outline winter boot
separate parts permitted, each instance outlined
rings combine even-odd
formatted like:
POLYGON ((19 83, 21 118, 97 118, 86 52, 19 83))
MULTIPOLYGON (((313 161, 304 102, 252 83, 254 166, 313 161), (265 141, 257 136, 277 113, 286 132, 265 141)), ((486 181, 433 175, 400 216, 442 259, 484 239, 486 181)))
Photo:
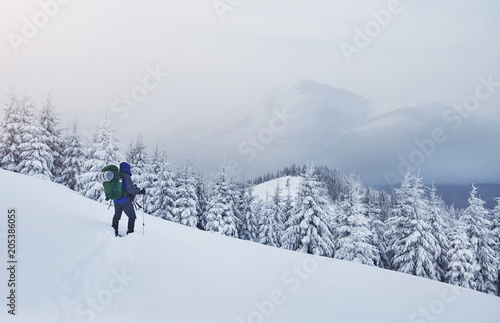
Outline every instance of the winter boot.
POLYGON ((115 236, 118 236, 118 225, 119 221, 114 219, 113 219, 112 223, 112 227, 113 227, 115 232, 115 236))

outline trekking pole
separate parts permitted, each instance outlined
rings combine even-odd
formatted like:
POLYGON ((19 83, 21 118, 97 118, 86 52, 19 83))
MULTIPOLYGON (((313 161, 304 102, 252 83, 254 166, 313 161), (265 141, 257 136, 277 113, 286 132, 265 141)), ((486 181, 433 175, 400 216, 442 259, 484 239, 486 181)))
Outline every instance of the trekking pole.
MULTIPOLYGON (((144 229, 145 225, 144 220, 145 216, 145 212, 144 208, 142 208, 143 218, 143 237, 144 235, 144 229)), ((143 205, 145 205, 145 193, 143 196, 143 205)))

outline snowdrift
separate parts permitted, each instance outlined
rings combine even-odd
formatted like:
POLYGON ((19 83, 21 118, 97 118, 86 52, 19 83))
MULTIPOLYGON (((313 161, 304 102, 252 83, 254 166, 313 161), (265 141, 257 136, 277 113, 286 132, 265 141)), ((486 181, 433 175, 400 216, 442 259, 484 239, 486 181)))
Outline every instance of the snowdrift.
MULTIPOLYGON (((0 275, 1 291, 5 304, 0 315, 0 322, 218 322, 280 322, 284 323, 303 322, 448 322, 453 323, 498 322, 500 317, 500 298, 415 277, 371 267, 272 248, 186 227, 145 215, 145 236, 142 235, 142 213, 138 214, 135 234, 115 239, 111 226, 112 209, 84 198, 60 185, 0 170, 0 210, 3 214, 0 225, 1 251, 7 267, 7 213, 9 208, 16 208, 18 232, 16 316, 9 315, 6 304, 8 271, 4 269, 0 275)), ((125 231, 126 216, 121 221, 121 231, 125 231)))

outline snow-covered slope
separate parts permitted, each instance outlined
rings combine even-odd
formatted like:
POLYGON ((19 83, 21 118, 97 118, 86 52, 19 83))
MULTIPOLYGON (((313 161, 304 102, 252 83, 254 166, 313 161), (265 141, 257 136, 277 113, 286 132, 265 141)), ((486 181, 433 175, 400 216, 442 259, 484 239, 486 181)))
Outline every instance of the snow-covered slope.
MULTIPOLYGON (((193 229, 145 215, 145 236, 141 235, 142 213, 138 217, 136 233, 122 238, 115 238, 110 227, 112 211, 104 205, 88 200, 69 190, 56 184, 0 170, 0 209, 4 214, 0 225, 1 239, 0 250, 7 254, 6 238, 7 210, 15 206, 18 216, 18 229, 17 316, 11 317, 5 305, 0 315, 0 322, 121 322, 218 322, 280 322, 285 323, 308 322, 448 322, 452 323, 497 322, 500 315, 500 298, 398 273, 331 259, 317 258, 308 255, 263 246, 193 229)), ((7 270, 2 270, 0 277, 1 295, 7 295, 7 270)), ((122 219, 121 230, 125 230, 125 219, 122 219)))
POLYGON ((286 176, 279 178, 262 183, 253 187, 253 195, 257 198, 261 199, 262 201, 266 201, 267 198, 271 199, 275 192, 277 187, 281 189, 280 196, 284 201, 288 195, 288 191, 286 186, 288 181, 290 189, 290 196, 294 199, 298 192, 302 177, 292 176, 286 176))

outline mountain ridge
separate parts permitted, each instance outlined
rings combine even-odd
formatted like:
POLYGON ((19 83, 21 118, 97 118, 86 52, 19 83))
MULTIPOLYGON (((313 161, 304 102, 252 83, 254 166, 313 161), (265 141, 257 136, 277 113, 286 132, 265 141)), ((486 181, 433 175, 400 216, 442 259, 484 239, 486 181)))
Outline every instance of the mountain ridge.
POLYGON ((294 83, 278 87, 268 92, 252 106, 225 114, 208 121, 185 129, 179 136, 201 151, 198 153, 206 159, 214 151, 225 152, 238 162, 242 167, 255 173, 265 171, 271 167, 278 168, 291 163, 303 164, 311 160, 348 173, 355 169, 366 183, 375 185, 392 184, 386 177, 388 172, 400 178, 405 174, 401 172, 401 159, 411 159, 417 155, 424 162, 415 162, 406 168, 413 172, 420 170, 425 180, 443 182, 500 182, 500 169, 495 163, 500 157, 492 148, 500 143, 500 123, 476 115, 460 119, 458 109, 439 103, 419 100, 395 102, 390 102, 368 99, 349 91, 312 81, 303 80, 294 83), (414 143, 431 139, 435 129, 442 129, 444 141, 434 143, 435 147, 429 155, 414 143), (471 171, 478 162, 480 166, 477 175, 471 171))

